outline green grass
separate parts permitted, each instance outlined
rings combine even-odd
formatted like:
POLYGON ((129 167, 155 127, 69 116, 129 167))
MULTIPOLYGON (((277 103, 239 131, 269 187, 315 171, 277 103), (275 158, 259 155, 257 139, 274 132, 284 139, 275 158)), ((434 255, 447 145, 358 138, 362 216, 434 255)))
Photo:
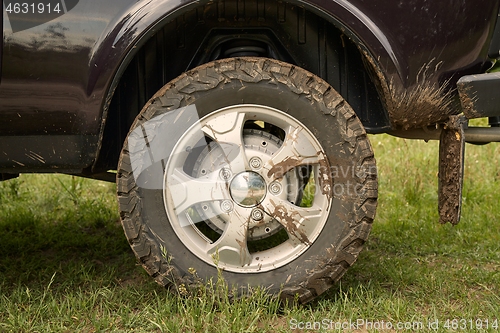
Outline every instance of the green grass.
POLYGON ((123 234, 118 217, 114 185, 62 175, 23 175, 18 179, 0 183, 0 332, 294 332, 319 331, 352 331, 335 329, 336 325, 364 320, 376 328, 385 323, 423 323, 424 329, 417 326, 407 330, 367 330, 387 332, 497 332, 500 328, 453 330, 453 319, 466 320, 455 325, 476 325, 476 319, 492 321, 500 316, 500 145, 466 146, 466 168, 462 222, 457 226, 439 225, 437 211, 437 144, 397 139, 386 136, 371 136, 378 163, 380 183, 378 214, 370 237, 356 264, 349 270, 339 284, 311 304, 300 307, 281 308, 275 300, 258 291, 247 299, 231 301, 225 297, 227 287, 220 282, 212 289, 200 289, 197 297, 188 298, 173 295, 155 284, 136 262, 123 234), (439 330, 428 329, 427 324, 439 321, 439 330), (450 329, 445 329, 446 320, 450 320, 450 329))

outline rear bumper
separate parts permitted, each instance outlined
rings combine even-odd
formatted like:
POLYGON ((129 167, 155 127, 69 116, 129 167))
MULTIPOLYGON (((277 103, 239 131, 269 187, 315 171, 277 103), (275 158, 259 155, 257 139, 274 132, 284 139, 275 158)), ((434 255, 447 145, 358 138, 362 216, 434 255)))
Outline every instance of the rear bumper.
POLYGON ((457 84, 460 100, 463 110, 464 115, 469 119, 488 117, 496 117, 500 116, 500 73, 486 73, 488 74, 471 75, 465 76, 460 79, 457 84))

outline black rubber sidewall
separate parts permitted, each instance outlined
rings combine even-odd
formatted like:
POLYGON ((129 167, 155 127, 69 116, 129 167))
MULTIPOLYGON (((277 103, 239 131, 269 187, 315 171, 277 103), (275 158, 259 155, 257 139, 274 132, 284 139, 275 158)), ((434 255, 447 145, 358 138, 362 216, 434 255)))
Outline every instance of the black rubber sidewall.
MULTIPOLYGON (((306 95, 298 95, 282 84, 256 83, 242 83, 236 80, 226 83, 222 83, 215 89, 192 94, 189 102, 195 104, 200 118, 214 111, 227 106, 241 104, 256 104, 269 106, 285 112, 298 120, 306 126, 318 140, 326 153, 331 166, 343 165, 353 167, 352 155, 343 147, 344 141, 338 130, 339 125, 334 116, 321 113, 306 95)), ((286 265, 270 271, 254 273, 237 273, 224 271, 223 275, 230 285, 248 286, 265 286, 277 289, 288 280, 288 285, 295 285, 307 278, 307 272, 320 267, 328 262, 333 256, 341 240, 350 232, 349 215, 353 211, 354 197, 343 195, 334 197, 324 229, 315 241, 302 255, 286 265)), ((195 269, 200 278, 207 279, 217 276, 217 269, 194 255, 177 237, 165 212, 162 190, 151 190, 139 189, 143 207, 142 212, 144 223, 151 229, 151 238, 160 245, 164 245, 172 259, 170 263, 177 267, 182 274, 188 274, 188 270, 195 269)), ((349 176, 344 178, 340 176, 333 179, 337 186, 352 180, 349 176)))

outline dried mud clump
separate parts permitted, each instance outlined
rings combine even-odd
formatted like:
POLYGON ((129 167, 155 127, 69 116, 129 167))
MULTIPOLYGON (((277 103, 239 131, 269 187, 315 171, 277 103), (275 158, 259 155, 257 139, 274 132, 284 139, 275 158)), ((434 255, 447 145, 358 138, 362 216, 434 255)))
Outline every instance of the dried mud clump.
POLYGON ((453 106, 453 92, 448 86, 448 81, 441 85, 430 79, 433 75, 440 67, 441 63, 433 65, 434 59, 422 66, 417 75, 416 80, 416 84, 407 88, 402 88, 396 85, 392 79, 388 85, 385 77, 376 64, 374 60, 367 52, 363 52, 366 67, 370 69, 370 74, 376 78, 377 86, 383 95, 383 99, 393 127, 405 130, 416 128, 420 128, 445 121, 452 115, 457 113, 453 106))
POLYGON ((449 118, 449 116, 454 114, 452 106, 452 98, 446 84, 441 86, 424 80, 412 88, 400 92, 391 81, 389 88, 390 96, 387 104, 388 112, 395 127, 407 129, 423 127, 445 121, 449 118))

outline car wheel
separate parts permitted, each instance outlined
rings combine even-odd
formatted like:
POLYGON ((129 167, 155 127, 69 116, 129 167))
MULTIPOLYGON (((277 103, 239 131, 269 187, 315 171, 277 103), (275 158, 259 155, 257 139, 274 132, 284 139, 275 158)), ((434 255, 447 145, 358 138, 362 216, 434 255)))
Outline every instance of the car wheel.
POLYGON ((155 94, 144 107, 134 122, 123 147, 117 173, 117 188, 122 224, 131 246, 141 264, 162 286, 187 288, 196 277, 206 281, 221 274, 228 284, 243 292, 249 287, 262 286, 286 299, 294 299, 304 303, 321 294, 334 284, 355 261, 369 233, 376 209, 377 187, 375 159, 363 126, 351 108, 336 91, 323 80, 301 68, 275 60, 262 58, 231 58, 204 64, 174 79, 155 94))

